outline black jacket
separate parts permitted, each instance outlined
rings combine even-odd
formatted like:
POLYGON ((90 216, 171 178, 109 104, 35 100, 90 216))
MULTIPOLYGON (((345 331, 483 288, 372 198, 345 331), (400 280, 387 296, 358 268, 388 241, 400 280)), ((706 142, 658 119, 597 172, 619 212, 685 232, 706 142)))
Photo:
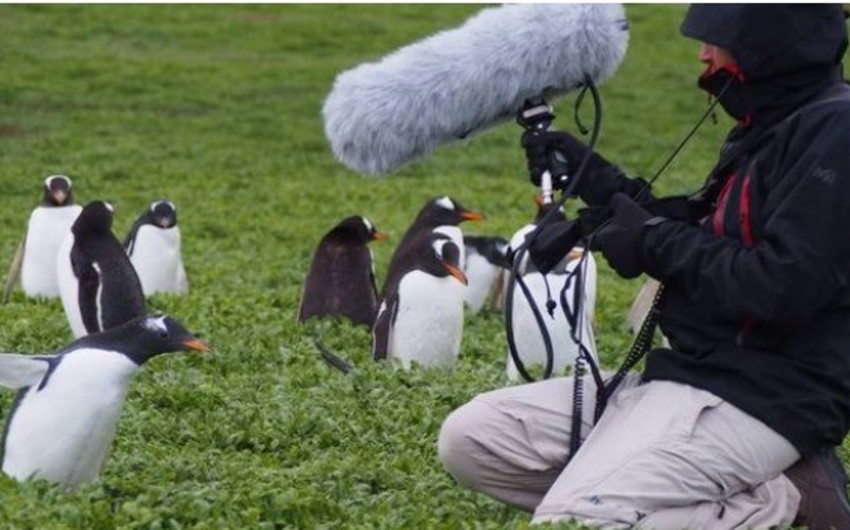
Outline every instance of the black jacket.
POLYGON ((720 190, 710 201, 709 214, 696 224, 671 221, 647 229, 645 240, 645 271, 665 284, 666 293, 659 323, 673 350, 656 350, 649 353, 643 378, 674 380, 708 390, 768 424, 806 454, 824 443, 840 444, 850 428, 850 155, 850 90, 842 84, 830 88, 820 101, 808 105, 769 132, 758 146, 740 155, 734 164, 706 187, 720 190))
MULTIPOLYGON (((644 270, 664 283, 666 292, 659 323, 672 347, 649 352, 644 373, 645 380, 673 380, 706 389, 766 423, 807 455, 825 444, 839 444, 850 429, 850 90, 840 79, 838 62, 846 46, 846 27, 839 6, 693 5, 683 26, 684 34, 728 48, 744 72, 728 92, 736 99, 722 102, 748 118, 730 133, 717 166, 702 189, 688 200, 687 215, 646 228, 644 243, 644 270)), ((601 179, 592 202, 615 191, 631 191, 634 184, 610 174, 601 179)))

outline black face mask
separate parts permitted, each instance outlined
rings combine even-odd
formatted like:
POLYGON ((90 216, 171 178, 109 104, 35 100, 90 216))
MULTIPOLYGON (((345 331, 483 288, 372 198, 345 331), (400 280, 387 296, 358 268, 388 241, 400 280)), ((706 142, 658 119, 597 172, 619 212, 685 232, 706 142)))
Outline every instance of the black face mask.
POLYGON ((765 78, 748 79, 736 72, 728 69, 721 69, 711 74, 699 76, 698 86, 715 97, 726 112, 739 121, 749 123, 753 121, 761 122, 772 121, 786 115, 822 91, 826 86, 841 81, 840 67, 836 65, 819 65, 765 78))
POLYGON ((729 115, 740 121, 753 114, 755 109, 755 103, 750 96, 740 76, 727 69, 720 69, 709 75, 701 75, 698 81, 698 86, 719 100, 719 103, 729 115))

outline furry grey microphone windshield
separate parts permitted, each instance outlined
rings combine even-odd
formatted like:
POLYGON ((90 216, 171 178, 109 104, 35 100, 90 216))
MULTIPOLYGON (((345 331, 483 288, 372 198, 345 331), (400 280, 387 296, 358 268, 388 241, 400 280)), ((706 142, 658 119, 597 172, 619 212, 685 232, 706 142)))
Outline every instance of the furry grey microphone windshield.
POLYGON ((628 26, 623 7, 618 4, 523 4, 484 9, 456 29, 446 30, 402 48, 376 62, 365 63, 339 74, 323 108, 325 133, 337 158, 355 171, 371 175, 386 173, 409 161, 429 153, 441 144, 466 137, 505 119, 513 118, 525 100, 545 94, 548 99, 563 94, 583 83, 588 74, 596 83, 611 76, 620 64, 628 45, 628 26))

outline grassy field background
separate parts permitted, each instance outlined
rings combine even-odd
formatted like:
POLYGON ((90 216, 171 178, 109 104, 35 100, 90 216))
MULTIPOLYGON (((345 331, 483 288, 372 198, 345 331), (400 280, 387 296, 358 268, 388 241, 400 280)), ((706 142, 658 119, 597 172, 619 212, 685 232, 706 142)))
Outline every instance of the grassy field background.
MULTIPOLYGON (((456 486, 436 460, 436 436, 443 417, 477 393, 504 385, 505 336, 499 316, 467 318, 460 363, 454 371, 416 369, 404 372, 368 363, 369 333, 337 322, 296 327, 295 318, 301 287, 315 244, 330 227, 348 214, 363 214, 395 238, 373 247, 380 282, 394 245, 423 203, 445 193, 488 215, 486 223, 464 227, 475 233, 508 235, 530 219, 534 210, 516 125, 505 124, 379 180, 364 179, 335 161, 323 136, 320 109, 337 73, 441 29, 456 26, 481 7, 470 5, 5 6, 0 9, 0 259, 11 259, 45 175, 61 172, 73 177, 79 202, 105 198, 117 204, 115 232, 122 239, 135 217, 153 200, 165 196, 177 203, 191 288, 188 297, 154 297, 152 307, 172 314, 215 346, 213 359, 167 355, 147 364, 132 384, 112 454, 101 480, 72 494, 41 482, 21 484, 0 477, 0 528, 524 528, 529 517, 456 486), (362 367, 355 375, 343 378, 320 363, 311 339, 316 333, 362 367)), ((697 89, 697 44, 677 35, 684 6, 633 5, 627 8, 632 30, 630 50, 618 74, 602 87, 605 117, 599 151, 634 174, 651 175, 707 105, 706 95, 697 89)), ((0 311, 0 350, 39 353, 56 351, 72 339, 59 301, 31 301, 18 292, 0 311)), ((601 260, 596 322, 599 347, 607 366, 614 367, 631 342, 623 326, 625 312, 640 283, 617 279, 601 260)), ((721 116, 719 125, 706 124, 657 185, 661 192, 683 192, 701 183, 730 122, 721 116)), ((571 97, 558 102, 558 127, 574 131, 571 97)), ((0 409, 8 412, 12 391, 0 395, 0 409)))

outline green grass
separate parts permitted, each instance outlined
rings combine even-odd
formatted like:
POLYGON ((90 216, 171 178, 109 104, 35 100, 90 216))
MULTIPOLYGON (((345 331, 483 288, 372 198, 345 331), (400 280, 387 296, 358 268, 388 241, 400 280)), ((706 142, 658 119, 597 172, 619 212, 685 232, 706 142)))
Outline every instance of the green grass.
MULTIPOLYGON (((172 314, 215 345, 215 357, 164 356, 145 366, 133 383, 110 460, 100 481, 71 493, 41 482, 19 484, 0 477, 0 528, 525 528, 528 516, 456 486, 436 460, 435 439, 443 417, 478 392, 504 385, 505 336, 500 319, 493 316, 468 319, 459 366, 451 372, 418 369, 404 372, 368 363, 369 333, 338 322, 295 326, 300 289, 316 242, 337 220, 354 213, 367 215, 381 229, 399 237, 423 202, 444 193, 490 216, 484 224, 467 228, 480 233, 508 235, 531 218, 533 207, 516 125, 504 124, 466 142, 446 148, 386 179, 366 180, 335 161, 321 130, 320 106, 338 72, 444 28, 455 26, 480 7, 467 5, 5 6, 0 8, 0 255, 11 259, 44 176, 60 171, 74 178, 78 200, 109 199, 117 205, 115 232, 122 238, 137 214, 155 199, 167 195, 179 208, 191 293, 185 298, 159 296, 150 305, 172 314), (361 367, 349 378, 331 372, 319 361, 311 340, 317 333, 361 367)), ((683 5, 628 7, 632 30, 630 51, 618 74, 603 86, 605 118, 599 151, 635 174, 650 176, 706 107, 706 96, 695 87, 697 45, 677 35, 683 5)), ((10 304, 0 307, 0 351, 43 352, 59 350, 71 337, 59 301, 29 301, 18 291, 10 304)), ((607 366, 614 367, 631 342, 623 327, 625 312, 640 283, 620 280, 600 261, 596 335, 607 366)), ((729 122, 722 116, 720 125, 706 125, 657 184, 662 193, 684 192, 697 186, 708 171, 729 122)), ((558 127, 572 130, 572 98, 558 102, 558 127)), ((380 279, 393 249, 393 241, 374 246, 380 279)), ((0 396, 1 409, 7 411, 13 392, 0 396)))

